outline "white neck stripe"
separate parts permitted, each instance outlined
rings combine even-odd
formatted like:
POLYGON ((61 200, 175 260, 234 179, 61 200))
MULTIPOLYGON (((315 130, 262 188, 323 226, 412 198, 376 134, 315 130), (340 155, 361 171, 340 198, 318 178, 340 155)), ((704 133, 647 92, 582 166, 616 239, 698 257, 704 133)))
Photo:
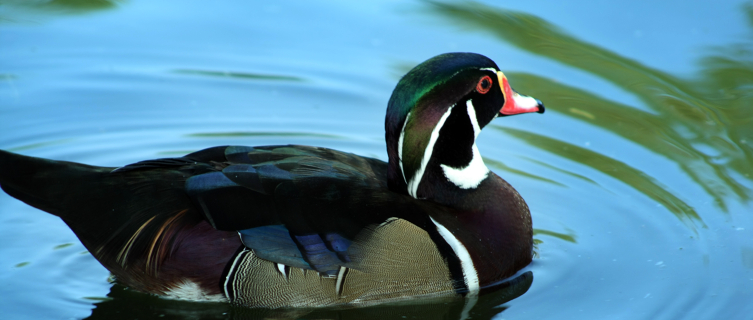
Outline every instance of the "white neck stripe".
POLYGON ((421 164, 411 179, 408 183, 408 192, 412 197, 417 198, 417 190, 429 161, 432 155, 434 146, 439 136, 439 132, 447 119, 451 113, 455 105, 451 105, 448 109, 441 117, 431 133, 429 142, 426 147, 424 151, 424 155, 421 161, 421 164))
POLYGON ((411 113, 409 112, 406 117, 403 127, 402 127, 398 142, 398 159, 401 172, 403 178, 407 185, 407 181, 406 179, 402 161, 403 161, 402 156, 402 152, 404 139, 405 129, 408 122, 410 118, 411 113))
POLYGON ((437 229, 440 234, 450 246, 460 261, 465 283, 468 290, 466 297, 472 297, 478 295, 480 288, 478 275, 469 253, 464 245, 446 228, 431 217, 430 216, 431 221, 436 225, 437 229))
MULTIPOLYGON (((234 276, 235 270, 238 265, 239 261, 244 255, 248 250, 244 248, 243 251, 236 256, 231 266, 231 268, 228 272, 224 283, 224 290, 225 296, 230 302, 234 301, 235 297, 235 296, 231 297, 229 292, 228 291, 228 285, 230 285, 230 280, 231 276, 234 276)), ((233 291, 235 294, 235 286, 233 282, 233 291)))

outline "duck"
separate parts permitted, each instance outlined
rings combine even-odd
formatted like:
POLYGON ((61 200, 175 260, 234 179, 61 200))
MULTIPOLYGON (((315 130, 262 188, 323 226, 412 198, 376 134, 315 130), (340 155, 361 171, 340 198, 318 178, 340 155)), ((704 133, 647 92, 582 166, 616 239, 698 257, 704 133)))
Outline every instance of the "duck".
POLYGON ((400 79, 389 99, 384 123, 388 162, 326 148, 300 145, 211 147, 179 157, 147 160, 115 168, 37 158, 0 150, 0 186, 8 195, 63 219, 91 254, 113 275, 117 282, 133 290, 167 298, 197 301, 223 301, 243 306, 275 309, 280 308, 369 305, 429 297, 477 297, 530 264, 533 254, 533 236, 530 210, 522 197, 509 183, 487 168, 475 142, 482 129, 494 119, 525 113, 544 113, 542 102, 513 90, 504 74, 491 59, 476 53, 444 53, 419 64, 400 79))

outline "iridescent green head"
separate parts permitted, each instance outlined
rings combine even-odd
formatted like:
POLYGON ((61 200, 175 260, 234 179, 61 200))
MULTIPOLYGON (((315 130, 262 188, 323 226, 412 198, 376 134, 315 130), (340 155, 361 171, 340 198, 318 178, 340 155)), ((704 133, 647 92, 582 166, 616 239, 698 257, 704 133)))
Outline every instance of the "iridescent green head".
POLYGON ((449 182, 460 189, 472 189, 485 179, 489 172, 482 160, 475 145, 475 139, 481 129, 496 117, 531 112, 543 113, 544 107, 537 99, 517 94, 509 85, 506 78, 493 61, 482 55, 471 53, 447 53, 432 58, 416 66, 401 79, 394 90, 388 105, 385 127, 389 162, 389 186, 394 191, 409 194, 416 198, 431 198, 436 183, 449 182))

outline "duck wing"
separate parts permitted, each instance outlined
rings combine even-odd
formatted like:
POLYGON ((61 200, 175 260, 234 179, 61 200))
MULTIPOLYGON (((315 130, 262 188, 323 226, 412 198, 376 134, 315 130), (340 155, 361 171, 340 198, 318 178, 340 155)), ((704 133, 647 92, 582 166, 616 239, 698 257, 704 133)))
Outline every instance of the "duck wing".
POLYGON ((256 256, 282 265, 306 269, 333 276, 343 267, 358 268, 358 258, 348 254, 348 249, 354 241, 366 239, 374 227, 397 215, 424 229, 429 222, 425 212, 430 209, 443 210, 427 202, 417 201, 406 196, 389 191, 386 182, 387 164, 381 161, 329 149, 303 146, 275 146, 255 147, 227 146, 206 149, 178 158, 143 161, 115 170, 120 172, 146 170, 168 167, 176 167, 190 175, 185 181, 185 191, 194 205, 217 230, 238 231, 243 244, 254 251, 256 256))

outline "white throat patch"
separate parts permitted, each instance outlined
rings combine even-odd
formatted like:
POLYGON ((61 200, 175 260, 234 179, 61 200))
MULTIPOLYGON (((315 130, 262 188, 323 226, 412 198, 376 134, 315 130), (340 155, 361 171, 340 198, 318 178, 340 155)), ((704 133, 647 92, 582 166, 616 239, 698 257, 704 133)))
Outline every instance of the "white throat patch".
MULTIPOLYGON (((455 168, 442 164, 440 166, 443 170, 445 177, 455 185, 462 189, 467 189, 476 188, 482 181, 488 177, 489 170, 485 165, 475 142, 472 147, 472 159, 466 167, 460 168, 455 168)), ((476 117, 475 109, 471 100, 468 100, 466 104, 469 118, 473 126, 474 132, 474 138, 477 137, 481 130, 476 117)))

